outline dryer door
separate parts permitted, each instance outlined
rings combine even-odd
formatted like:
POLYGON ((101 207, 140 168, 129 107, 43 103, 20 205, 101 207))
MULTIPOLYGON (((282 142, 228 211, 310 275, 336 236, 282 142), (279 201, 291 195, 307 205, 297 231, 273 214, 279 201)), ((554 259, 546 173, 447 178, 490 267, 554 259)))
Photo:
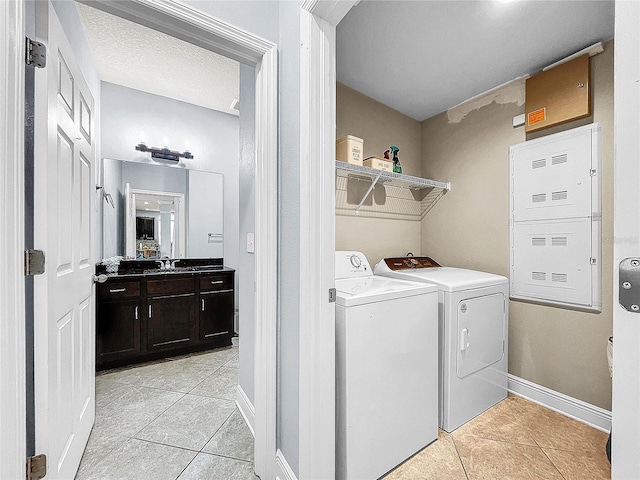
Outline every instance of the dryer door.
POLYGON ((457 308, 457 352, 456 371, 458 378, 463 378, 502 360, 504 353, 505 308, 505 296, 501 293, 464 299, 459 302, 457 308))

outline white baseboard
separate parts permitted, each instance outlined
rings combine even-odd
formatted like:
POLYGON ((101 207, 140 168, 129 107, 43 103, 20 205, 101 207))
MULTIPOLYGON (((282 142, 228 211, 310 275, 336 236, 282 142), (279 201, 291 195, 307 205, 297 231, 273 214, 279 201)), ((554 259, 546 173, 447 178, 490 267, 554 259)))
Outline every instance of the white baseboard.
POLYGON ((236 404, 252 434, 255 439, 255 409, 253 405, 240 385, 237 385, 236 400, 236 404))
POLYGON ((591 404, 539 385, 524 379, 508 374, 508 390, 512 393, 522 397, 569 417, 589 425, 597 429, 608 433, 611 428, 611 412, 591 404))
POLYGON ((276 465, 276 471, 275 480, 297 480, 297 478, 280 449, 278 449, 276 453, 276 457, 275 461, 276 465))

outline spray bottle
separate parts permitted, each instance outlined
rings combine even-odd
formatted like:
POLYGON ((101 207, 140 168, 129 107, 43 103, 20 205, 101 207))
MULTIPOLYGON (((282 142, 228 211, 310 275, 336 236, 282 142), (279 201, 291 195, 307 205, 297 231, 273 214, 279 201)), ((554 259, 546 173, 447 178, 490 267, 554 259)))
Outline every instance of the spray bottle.
POLYGON ((401 174, 402 172, 402 168, 399 161, 398 156, 399 148, 396 146, 390 146, 390 149, 393 155, 393 172, 401 174))

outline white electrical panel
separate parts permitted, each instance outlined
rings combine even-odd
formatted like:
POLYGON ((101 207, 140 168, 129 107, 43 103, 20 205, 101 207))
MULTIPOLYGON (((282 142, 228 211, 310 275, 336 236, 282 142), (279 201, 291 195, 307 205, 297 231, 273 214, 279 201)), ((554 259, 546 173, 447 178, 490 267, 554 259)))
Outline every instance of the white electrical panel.
POLYGON ((600 289, 600 228, 601 224, 599 166, 599 123, 510 146, 511 199, 510 218, 510 294, 512 298, 601 311, 600 289))

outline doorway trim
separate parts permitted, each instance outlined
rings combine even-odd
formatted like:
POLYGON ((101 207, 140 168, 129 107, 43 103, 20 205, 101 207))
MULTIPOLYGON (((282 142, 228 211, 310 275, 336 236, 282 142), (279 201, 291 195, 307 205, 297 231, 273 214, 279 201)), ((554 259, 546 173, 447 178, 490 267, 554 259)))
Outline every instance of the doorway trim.
POLYGON ((300 278, 305 280, 300 283, 299 406, 299 479, 335 478, 335 422, 326 419, 335 419, 335 305, 329 301, 329 289, 335 286, 335 172, 336 76, 335 59, 336 45, 335 36, 336 26, 359 0, 305 0, 301 6, 300 17, 300 256, 300 278))
POLYGON ((256 173, 255 223, 256 300, 254 346, 255 472, 262 478, 273 478, 275 469, 276 442, 276 404, 277 278, 277 150, 278 117, 277 45, 216 18, 191 6, 169 0, 133 0, 129 2, 114 2, 110 0, 80 0, 93 7, 163 32, 185 41, 255 67, 256 71, 255 94, 255 145, 256 173))
POLYGON ((0 2, 0 22, 4 27, 0 35, 0 74, 3 80, 3 86, 0 90, 0 152, 3 159, 0 169, 0 257, 2 261, 0 272, 0 373, 0 478, 17 478, 24 477, 26 439, 25 342, 25 304, 24 249, 25 245, 24 226, 24 166, 25 44, 25 22, 24 3, 20 1, 10 2, 0 2))

